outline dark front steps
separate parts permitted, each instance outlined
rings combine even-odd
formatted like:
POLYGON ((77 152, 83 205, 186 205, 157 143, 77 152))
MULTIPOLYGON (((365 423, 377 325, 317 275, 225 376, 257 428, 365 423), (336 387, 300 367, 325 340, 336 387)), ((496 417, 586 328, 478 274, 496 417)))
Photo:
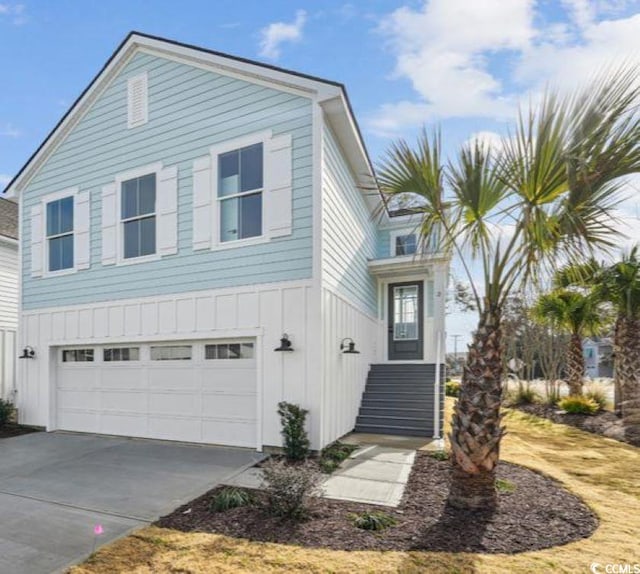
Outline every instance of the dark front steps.
MULTIPOLYGON (((434 398, 435 364, 375 364, 371 366, 356 423, 355 432, 409 436, 419 436, 430 437, 434 435, 434 398)), ((441 369, 441 380, 444 380, 444 369, 441 369)))

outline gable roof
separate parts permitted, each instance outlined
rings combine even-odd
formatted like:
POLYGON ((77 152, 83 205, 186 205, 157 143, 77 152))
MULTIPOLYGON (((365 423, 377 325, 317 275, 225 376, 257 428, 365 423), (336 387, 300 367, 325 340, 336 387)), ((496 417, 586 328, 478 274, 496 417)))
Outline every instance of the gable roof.
POLYGON ((101 69, 15 176, 5 187, 4 192, 10 197, 21 191, 42 164, 62 141, 115 75, 138 49, 144 49, 208 66, 217 71, 240 74, 254 80, 266 81, 286 88, 295 89, 317 98, 329 120, 357 177, 364 177, 369 185, 374 176, 374 170, 345 88, 341 83, 204 48, 138 32, 132 30, 116 49, 101 69))
POLYGON ((0 236, 8 237, 12 239, 18 239, 18 205, 14 202, 0 197, 0 236))

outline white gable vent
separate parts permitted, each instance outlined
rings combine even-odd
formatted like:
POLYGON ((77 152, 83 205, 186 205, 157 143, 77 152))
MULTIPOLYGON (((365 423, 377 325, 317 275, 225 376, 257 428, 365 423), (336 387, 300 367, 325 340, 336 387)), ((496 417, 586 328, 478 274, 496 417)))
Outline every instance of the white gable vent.
POLYGON ((129 78, 128 83, 128 128, 133 128, 147 123, 148 119, 148 101, 147 74, 145 73, 129 78))

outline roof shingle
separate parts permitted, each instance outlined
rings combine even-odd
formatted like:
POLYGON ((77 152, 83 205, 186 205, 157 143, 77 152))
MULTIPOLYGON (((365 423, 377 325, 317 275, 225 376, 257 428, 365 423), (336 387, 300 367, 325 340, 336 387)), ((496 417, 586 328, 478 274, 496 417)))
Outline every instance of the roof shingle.
POLYGON ((18 205, 14 202, 0 197, 0 235, 2 235, 14 239, 18 239, 18 205))

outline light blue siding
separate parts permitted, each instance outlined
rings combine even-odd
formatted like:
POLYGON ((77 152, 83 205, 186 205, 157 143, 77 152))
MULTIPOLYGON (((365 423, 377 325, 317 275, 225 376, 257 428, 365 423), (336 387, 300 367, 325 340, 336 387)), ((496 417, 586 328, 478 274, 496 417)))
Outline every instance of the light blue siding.
POLYGON ((376 257, 376 229, 375 222, 369 210, 340 148, 329 128, 325 127, 323 135, 323 271, 323 280, 372 316, 377 314, 377 291, 375 279, 368 272, 368 261, 376 257))
POLYGON ((377 229, 377 258, 386 258, 390 257, 390 233, 389 229, 377 229))
POLYGON ((91 193, 91 267, 71 275, 47 278, 31 278, 30 225, 23 225, 23 307, 30 309, 252 284, 310 278, 312 270, 312 117, 309 99, 261 86, 147 54, 137 53, 43 166, 24 192, 24 212, 27 219, 31 209, 44 195, 74 186, 91 193), (293 234, 267 243, 212 252, 192 250, 192 161, 207 154, 211 145, 269 129, 276 135, 291 133, 293 142, 293 234), (101 188, 121 172, 161 161, 165 166, 178 165, 178 254, 155 261, 119 267, 101 265, 101 188), (148 72, 149 122, 141 127, 127 129, 127 79, 144 71, 148 72))

